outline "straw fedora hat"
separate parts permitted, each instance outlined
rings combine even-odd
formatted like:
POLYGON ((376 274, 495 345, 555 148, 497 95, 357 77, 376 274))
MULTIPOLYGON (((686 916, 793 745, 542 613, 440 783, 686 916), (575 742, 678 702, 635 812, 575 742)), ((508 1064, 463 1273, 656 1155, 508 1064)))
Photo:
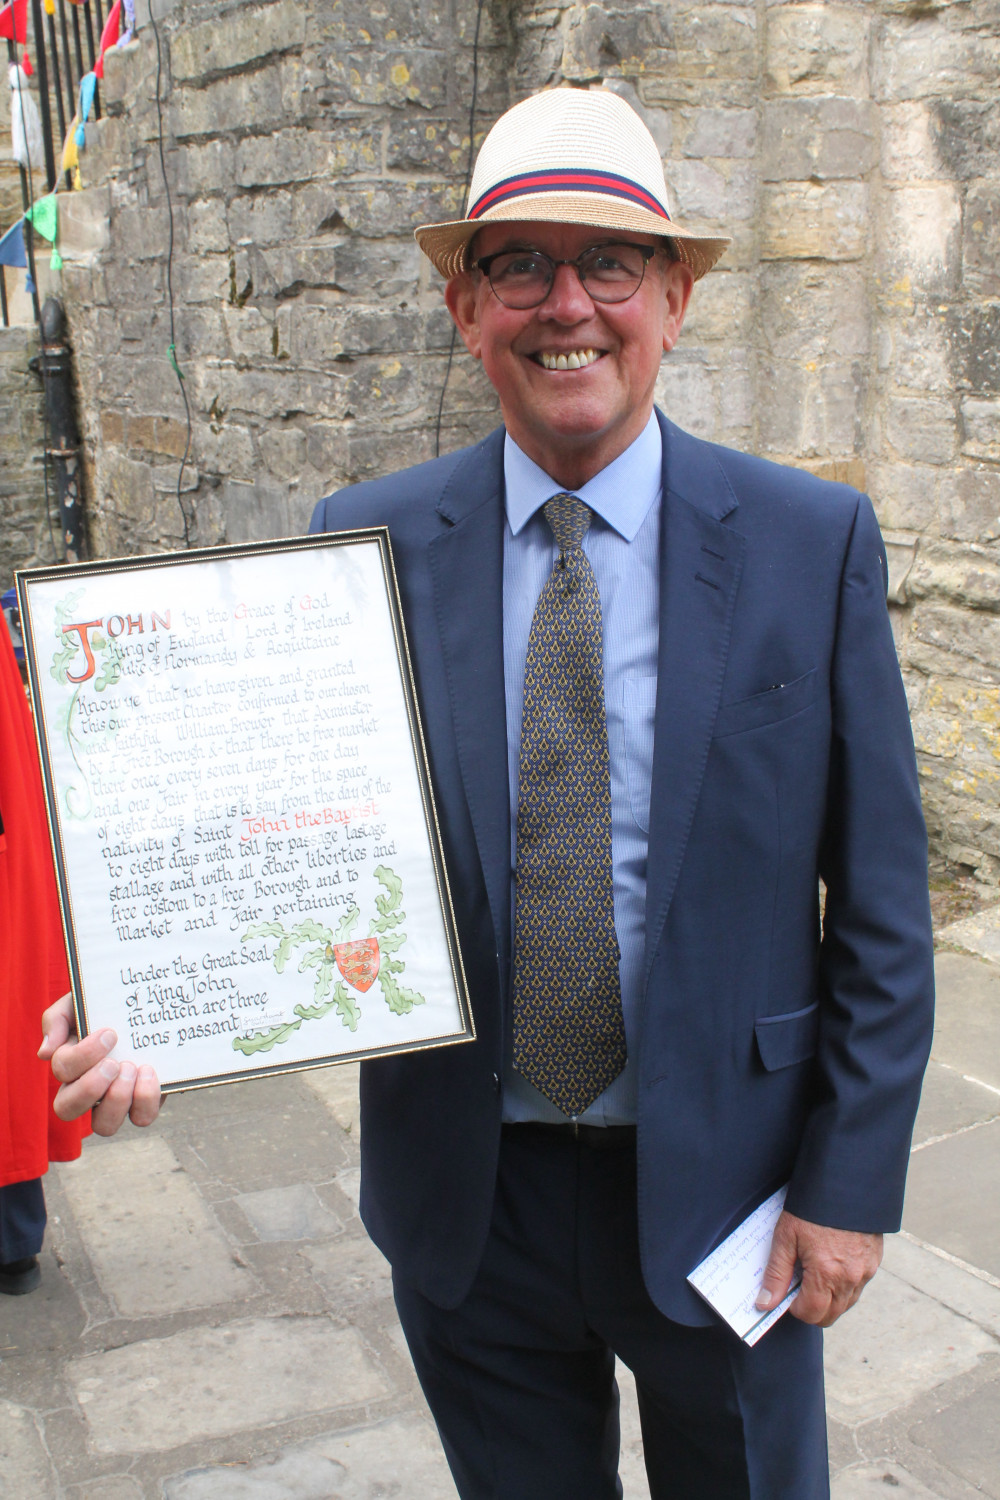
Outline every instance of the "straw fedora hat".
POLYGON ((620 97, 608 91, 560 88, 544 91, 515 105, 496 122, 484 141, 477 158, 464 219, 418 227, 414 235, 420 247, 446 279, 468 268, 466 250, 474 234, 486 223, 501 221, 544 221, 592 225, 603 229, 647 233, 669 237, 697 280, 716 263, 731 239, 682 224, 670 217, 662 163, 655 142, 639 115, 620 97))

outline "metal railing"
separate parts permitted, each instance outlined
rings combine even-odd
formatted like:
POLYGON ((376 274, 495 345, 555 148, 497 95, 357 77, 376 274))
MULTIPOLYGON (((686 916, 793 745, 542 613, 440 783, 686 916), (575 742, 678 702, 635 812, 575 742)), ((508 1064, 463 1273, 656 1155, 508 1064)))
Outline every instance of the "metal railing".
MULTIPOLYGON (((61 174, 63 144, 78 107, 78 93, 81 79, 95 68, 101 36, 112 0, 105 7, 100 0, 30 0, 30 20, 27 32, 27 47, 37 79, 37 91, 31 90, 39 111, 44 149, 44 171, 19 164, 22 206, 25 211, 41 196, 56 189, 60 175, 65 175, 65 186, 72 186, 69 174, 61 174)), ((33 301, 36 322, 40 315, 34 253, 34 237, 30 221, 25 220, 24 233, 28 269, 34 286, 33 301)), ((0 265, 0 316, 5 327, 9 321, 5 269, 0 265)), ((18 61, 21 49, 13 40, 7 40, 8 62, 18 61)), ((93 117, 101 118, 100 87, 95 88, 93 117)), ((10 227, 0 224, 0 235, 10 227)))

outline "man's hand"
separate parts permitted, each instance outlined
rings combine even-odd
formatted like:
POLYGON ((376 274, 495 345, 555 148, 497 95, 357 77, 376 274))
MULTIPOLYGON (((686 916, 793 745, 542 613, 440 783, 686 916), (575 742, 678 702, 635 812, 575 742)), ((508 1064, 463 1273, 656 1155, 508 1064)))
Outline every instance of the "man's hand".
POLYGON ((118 1040, 112 1029, 104 1029, 80 1041, 77 1037, 71 996, 65 995, 44 1012, 42 1020, 44 1039, 38 1053, 41 1060, 51 1060, 52 1072, 61 1085, 54 1100, 54 1112, 63 1120, 72 1120, 92 1109, 92 1123, 95 1134, 113 1135, 129 1115, 135 1125, 148 1125, 156 1118, 160 1105, 160 1088, 155 1070, 149 1065, 137 1067, 129 1060, 120 1062, 107 1056, 118 1040))
POLYGON ((776 1225, 768 1264, 756 1306, 762 1311, 777 1305, 787 1294, 797 1262, 802 1266, 802 1285, 788 1311, 806 1323, 829 1327, 858 1300, 865 1285, 874 1275, 882 1259, 883 1235, 827 1228, 783 1212, 776 1225))

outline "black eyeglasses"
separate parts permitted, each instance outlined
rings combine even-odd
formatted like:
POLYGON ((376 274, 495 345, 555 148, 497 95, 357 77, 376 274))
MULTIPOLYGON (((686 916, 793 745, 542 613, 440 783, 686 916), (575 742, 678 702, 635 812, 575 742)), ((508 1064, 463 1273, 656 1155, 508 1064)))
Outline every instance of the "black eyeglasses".
POLYGON ((636 293, 643 280, 645 270, 657 247, 626 243, 610 243, 590 247, 574 259, 555 260, 541 251, 526 248, 500 252, 483 257, 474 262, 475 268, 487 276, 492 290, 503 305, 511 309, 524 310, 539 306, 547 297, 552 287, 557 267, 567 264, 574 267, 585 290, 592 300, 603 303, 618 303, 626 301, 636 293))

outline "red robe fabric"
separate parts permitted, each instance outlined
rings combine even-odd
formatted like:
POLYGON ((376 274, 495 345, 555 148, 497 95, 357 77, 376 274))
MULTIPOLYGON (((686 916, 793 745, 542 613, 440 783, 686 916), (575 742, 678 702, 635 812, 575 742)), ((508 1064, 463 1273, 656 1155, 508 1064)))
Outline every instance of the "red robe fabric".
POLYGON ((82 1137, 90 1131, 88 1120, 66 1124, 55 1117, 51 1103, 56 1087, 48 1065, 38 1060, 42 1011, 70 987, 32 720, 5 623, 0 621, 0 812, 4 830, 0 837, 0 1185, 41 1177, 50 1163, 79 1157, 82 1137))

